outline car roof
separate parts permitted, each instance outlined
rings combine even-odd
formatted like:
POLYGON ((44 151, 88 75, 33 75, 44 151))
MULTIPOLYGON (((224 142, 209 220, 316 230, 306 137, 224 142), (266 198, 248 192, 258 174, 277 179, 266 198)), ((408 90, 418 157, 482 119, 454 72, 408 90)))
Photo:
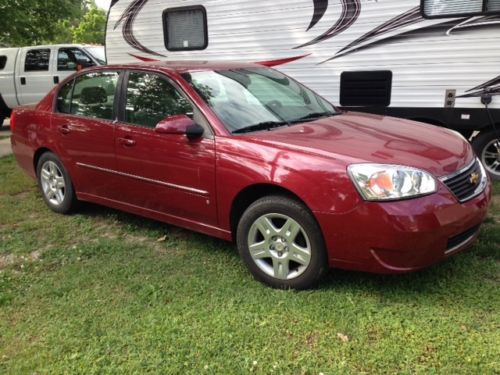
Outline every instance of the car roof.
POLYGON ((265 67, 258 64, 233 61, 227 61, 223 62, 219 61, 154 61, 152 62, 145 62, 125 64, 112 64, 99 67, 101 69, 131 69, 150 68, 148 69, 171 71, 181 74, 181 73, 201 71, 225 70, 230 69, 257 67, 265 67))

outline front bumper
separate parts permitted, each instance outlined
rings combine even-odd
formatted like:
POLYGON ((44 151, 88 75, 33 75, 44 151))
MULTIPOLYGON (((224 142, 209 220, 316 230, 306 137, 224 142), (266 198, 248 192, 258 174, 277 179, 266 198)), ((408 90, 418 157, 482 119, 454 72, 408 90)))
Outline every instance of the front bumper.
POLYGON ((322 229, 328 251, 329 265, 333 267, 377 273, 401 273, 415 271, 433 264, 457 253, 471 245, 478 235, 480 226, 487 214, 491 199, 491 186, 489 182, 484 191, 473 199, 460 204, 455 197, 445 186, 441 185, 437 193, 427 196, 409 200, 394 202, 363 202, 350 212, 341 214, 314 212, 322 229))

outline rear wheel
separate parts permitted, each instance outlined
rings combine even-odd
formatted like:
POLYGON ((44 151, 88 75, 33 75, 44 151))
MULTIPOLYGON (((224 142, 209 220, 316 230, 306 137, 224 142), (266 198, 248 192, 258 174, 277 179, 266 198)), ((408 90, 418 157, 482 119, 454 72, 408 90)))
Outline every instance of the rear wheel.
POLYGON ((479 157, 486 170, 487 170, 493 180, 500 181, 500 141, 499 137, 495 131, 490 131, 488 132, 482 132, 476 137, 474 139, 472 143, 474 149, 476 153, 479 157))
POLYGON ((323 238, 319 227, 311 213, 300 203, 290 198, 279 196, 268 196, 260 199, 253 203, 244 213, 239 223, 237 233, 237 243, 240 254, 246 265, 256 279, 276 288, 289 289, 306 289, 315 285, 327 269, 327 258, 323 238))
POLYGON ((45 152, 40 158, 37 165, 37 176, 39 185, 44 199, 48 207, 55 212, 63 214, 69 213, 77 206, 77 201, 72 182, 67 172, 62 163, 57 156, 50 152, 45 152))

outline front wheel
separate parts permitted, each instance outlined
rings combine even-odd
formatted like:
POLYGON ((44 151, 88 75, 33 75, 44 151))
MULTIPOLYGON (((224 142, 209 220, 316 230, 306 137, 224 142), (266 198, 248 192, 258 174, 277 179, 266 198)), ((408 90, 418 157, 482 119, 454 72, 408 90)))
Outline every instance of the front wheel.
POLYGON ((37 165, 37 175, 38 181, 44 200, 49 208, 55 212, 63 214, 68 214, 76 207, 77 201, 72 182, 67 172, 62 163, 56 155, 50 152, 45 152, 40 158, 37 165))
POLYGON ((498 136, 496 131, 482 132, 476 137, 474 139, 472 143, 474 149, 479 158, 493 180, 500 181, 500 128, 498 136))
POLYGON ((322 233, 314 218, 307 208, 297 201, 281 196, 268 196, 260 199, 253 203, 244 213, 239 223, 237 231, 237 242, 239 253, 247 267, 257 280, 261 281, 275 288, 288 289, 308 289, 315 285, 326 271, 327 267, 327 258, 322 233))

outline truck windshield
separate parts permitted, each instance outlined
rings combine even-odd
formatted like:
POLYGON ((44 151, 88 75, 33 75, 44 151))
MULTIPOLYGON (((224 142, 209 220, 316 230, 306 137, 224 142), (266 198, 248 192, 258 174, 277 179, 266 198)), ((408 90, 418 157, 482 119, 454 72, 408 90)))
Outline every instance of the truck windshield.
POLYGON ((105 65, 106 64, 106 60, 104 47, 100 46, 97 46, 93 47, 86 47, 85 50, 88 53, 101 65, 105 65))
POLYGON ((184 73, 183 78, 187 80, 213 110, 231 133, 241 133, 269 129, 273 128, 335 115, 336 111, 334 106, 307 88, 281 73, 273 69, 256 67, 258 68, 244 68, 215 71, 204 71, 184 73))

